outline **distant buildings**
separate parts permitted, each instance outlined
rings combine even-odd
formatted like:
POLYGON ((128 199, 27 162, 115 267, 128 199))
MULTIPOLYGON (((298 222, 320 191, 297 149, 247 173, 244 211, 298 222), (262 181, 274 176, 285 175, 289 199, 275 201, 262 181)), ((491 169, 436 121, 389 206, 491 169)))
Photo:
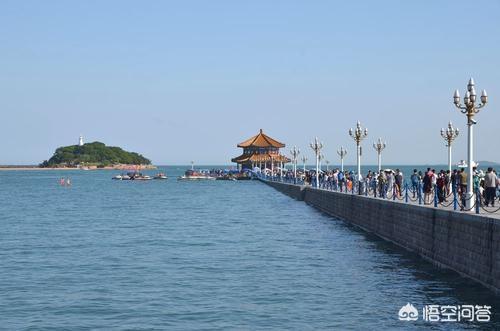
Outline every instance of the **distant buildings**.
POLYGON ((247 169, 257 167, 261 169, 267 168, 280 167, 284 164, 290 162, 290 159, 280 154, 280 148, 284 148, 286 145, 264 134, 262 128, 258 134, 237 145, 238 148, 243 148, 243 154, 231 160, 233 162, 237 163, 240 169, 247 169))

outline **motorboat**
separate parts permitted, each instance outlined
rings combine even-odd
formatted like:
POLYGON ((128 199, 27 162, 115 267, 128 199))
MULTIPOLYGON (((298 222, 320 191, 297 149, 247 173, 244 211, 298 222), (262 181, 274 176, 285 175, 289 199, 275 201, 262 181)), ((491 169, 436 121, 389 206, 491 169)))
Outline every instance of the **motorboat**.
POLYGON ((154 179, 164 180, 168 179, 167 175, 164 173, 159 173, 152 178, 154 179))
POLYGON ((122 180, 151 180, 152 178, 151 176, 142 174, 143 173, 137 172, 130 172, 125 175, 122 175, 122 180))
POLYGON ((121 175, 115 175, 117 176, 113 176, 112 179, 115 180, 123 180, 123 176, 121 175))
POLYGON ((201 172, 198 172, 194 170, 187 170, 183 176, 178 177, 178 180, 216 180, 216 177, 210 176, 209 174, 201 172))
POLYGON ((152 180, 152 177, 148 175, 144 175, 140 174, 139 176, 134 177, 134 180, 152 180))

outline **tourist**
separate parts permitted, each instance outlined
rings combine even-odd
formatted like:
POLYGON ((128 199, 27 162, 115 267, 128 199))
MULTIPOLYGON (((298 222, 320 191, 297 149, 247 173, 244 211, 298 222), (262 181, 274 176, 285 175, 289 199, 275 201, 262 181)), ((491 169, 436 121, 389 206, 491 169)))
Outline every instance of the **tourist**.
POLYGON ((394 177, 393 172, 392 170, 388 170, 387 172, 386 170, 386 195, 387 195, 391 194, 391 198, 394 193, 394 177))
POLYGON ((340 192, 342 192, 344 184, 345 178, 344 172, 343 171, 339 171, 337 178, 338 176, 338 183, 340 192))
POLYGON ((473 193, 477 193, 478 191, 481 195, 481 181, 484 176, 484 173, 481 171, 476 168, 478 167, 473 167, 473 193))
POLYGON ((432 181, 433 173, 430 168, 427 168, 427 171, 423 179, 423 184, 424 200, 424 204, 429 204, 430 202, 430 198, 432 190, 432 181))
POLYGON ((66 186, 71 186, 71 182, 70 178, 67 178, 66 181, 66 186))
POLYGON ((444 171, 442 169, 437 177, 436 186, 439 204, 445 201, 446 191, 446 181, 445 179, 446 175, 444 171))
POLYGON ((65 185, 65 178, 63 177, 62 176, 59 182, 60 185, 63 186, 65 185))
POLYGON ((401 195, 401 189, 403 182, 403 176, 402 172, 398 169, 396 169, 395 180, 395 187, 397 192, 397 196, 400 197, 401 195))
POLYGON ((461 210, 464 210, 464 208, 466 201, 467 183, 467 173, 466 173, 464 168, 463 167, 460 171, 459 175, 460 181, 460 195, 462 203, 461 210))
POLYGON ((417 191, 419 188, 420 177, 417 171, 417 169, 415 169, 414 168, 413 173, 410 178, 412 187, 413 197, 415 200, 417 191))
POLYGON ((498 179, 495 173, 494 172, 492 167, 489 167, 487 172, 484 178, 485 191, 485 204, 486 208, 490 203, 494 208, 494 205, 496 197, 496 192, 498 183, 498 179))
POLYGON ((378 180, 378 185, 379 197, 381 198, 385 198, 386 194, 386 185, 387 179, 386 174, 384 171, 380 171, 379 173, 378 180))
POLYGON ((434 169, 432 169, 432 188, 434 189, 436 187, 437 183, 437 177, 436 170, 434 169))
POLYGON ((335 171, 334 171, 332 176, 333 180, 333 190, 337 191, 338 189, 338 181, 339 169, 335 169, 335 171))

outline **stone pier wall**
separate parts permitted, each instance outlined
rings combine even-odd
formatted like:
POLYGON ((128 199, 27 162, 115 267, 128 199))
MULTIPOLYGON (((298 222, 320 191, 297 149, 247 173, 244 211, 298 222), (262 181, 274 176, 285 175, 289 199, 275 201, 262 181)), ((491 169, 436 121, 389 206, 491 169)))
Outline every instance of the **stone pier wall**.
POLYGON ((441 267, 448 268, 481 283, 500 295, 500 221, 486 216, 468 214, 428 207, 341 193, 314 189, 310 187, 281 183, 263 181, 268 185, 293 198, 307 203, 334 217, 342 219, 377 235, 406 249, 417 253, 422 257, 441 267))

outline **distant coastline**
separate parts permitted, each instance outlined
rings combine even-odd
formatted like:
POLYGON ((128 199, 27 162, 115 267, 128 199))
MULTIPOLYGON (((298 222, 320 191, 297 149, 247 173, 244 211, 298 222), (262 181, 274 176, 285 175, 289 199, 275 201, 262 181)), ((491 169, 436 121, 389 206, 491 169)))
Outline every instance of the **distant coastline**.
POLYGON ((82 169, 82 167, 42 167, 34 165, 0 165, 0 171, 32 171, 39 170, 43 171, 60 170, 87 170, 91 171, 100 170, 119 170, 123 171, 146 170, 152 170, 157 169, 157 166, 151 165, 127 165, 122 164, 113 166, 99 167, 93 166, 82 169))

